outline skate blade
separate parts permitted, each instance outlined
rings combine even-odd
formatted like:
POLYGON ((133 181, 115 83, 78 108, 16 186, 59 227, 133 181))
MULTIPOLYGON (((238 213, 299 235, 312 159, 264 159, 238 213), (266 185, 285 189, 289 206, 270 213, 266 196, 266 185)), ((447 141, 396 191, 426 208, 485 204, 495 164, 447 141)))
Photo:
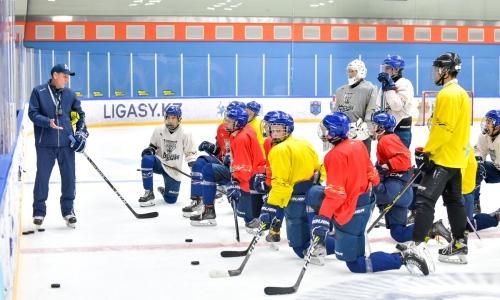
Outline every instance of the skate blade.
POLYGON ((66 226, 69 228, 75 229, 76 228, 76 224, 72 223, 74 224, 66 223, 66 226))
POLYGON ((200 227, 211 226, 216 226, 217 224, 216 220, 214 219, 212 220, 205 220, 197 221, 191 220, 191 225, 194 226, 200 227))
POLYGON ((140 202, 139 205, 141 207, 150 207, 155 205, 155 200, 149 200, 151 201, 144 202, 140 202))
POLYGON ((269 246, 270 249, 275 251, 279 251, 279 242, 268 242, 269 246))
POLYGON ((451 256, 443 255, 439 255, 438 259, 439 261, 444 263, 461 264, 466 264, 468 263, 467 258, 465 255, 455 255, 451 256))

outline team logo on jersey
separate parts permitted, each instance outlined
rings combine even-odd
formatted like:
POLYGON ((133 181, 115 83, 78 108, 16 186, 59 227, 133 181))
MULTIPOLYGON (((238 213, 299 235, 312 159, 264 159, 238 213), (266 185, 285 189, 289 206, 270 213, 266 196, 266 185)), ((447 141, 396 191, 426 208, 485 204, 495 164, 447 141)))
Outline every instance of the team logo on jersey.
POLYGON ((310 104, 310 112, 315 116, 321 113, 321 102, 319 101, 311 101, 310 104))
POLYGON ((170 154, 171 153, 175 150, 177 141, 164 140, 165 148, 167 152, 168 153, 170 154))

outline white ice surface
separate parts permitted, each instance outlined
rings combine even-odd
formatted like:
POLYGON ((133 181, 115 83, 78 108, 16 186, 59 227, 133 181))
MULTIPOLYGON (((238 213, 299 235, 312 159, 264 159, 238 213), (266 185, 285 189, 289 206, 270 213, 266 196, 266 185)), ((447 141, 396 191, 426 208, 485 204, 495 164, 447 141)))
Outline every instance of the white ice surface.
MULTIPOLYGON (((148 145, 153 126, 132 127, 91 128, 86 152, 131 206, 138 212, 159 211, 159 218, 139 220, 135 218, 82 154, 77 156, 77 196, 74 204, 78 220, 76 229, 66 228, 59 209, 60 183, 59 173, 56 165, 51 180, 47 214, 44 224, 45 232, 21 236, 19 266, 17 278, 17 299, 229 299, 262 299, 272 297, 283 299, 465 299, 500 299, 500 228, 492 228, 479 232, 482 240, 470 235, 468 265, 449 265, 437 261, 437 251, 440 246, 431 241, 430 249, 435 261, 436 272, 426 277, 411 276, 405 268, 373 274, 351 274, 344 263, 328 256, 326 266, 320 267, 310 265, 297 293, 289 296, 266 296, 262 290, 267 286, 293 286, 303 264, 283 241, 279 251, 272 250, 261 240, 241 275, 228 278, 209 278, 210 270, 237 269, 244 258, 221 258, 220 251, 233 249, 244 250, 252 237, 244 231, 242 219, 240 223, 241 244, 235 243, 234 217, 226 200, 216 204, 218 227, 192 227, 187 219, 182 217, 181 208, 189 203, 189 178, 183 178, 178 203, 171 205, 163 204, 157 192, 158 204, 150 208, 140 208, 137 200, 143 193, 140 173, 136 171, 140 164, 140 151, 148 145), (57 290, 50 287, 51 283, 58 283, 62 286, 57 290), (196 267, 189 263, 194 260, 201 262, 196 267), (185 243, 185 238, 193 238, 193 243, 185 243)), ((31 210, 33 185, 35 174, 35 153, 33 137, 29 136, 25 145, 24 177, 22 209, 22 231, 32 229, 31 210)), ((393 252, 395 243, 386 229, 378 228, 369 233, 371 250, 393 252)), ((494 211, 500 206, 498 198, 500 184, 482 184, 482 205, 484 213, 494 211)), ((197 142, 214 139, 216 124, 206 125, 186 125, 197 142)), ((309 139, 321 154, 321 144, 316 135, 316 123, 295 125, 295 135, 309 139)), ((414 127, 412 147, 424 145, 429 131, 424 127, 414 127)), ((448 220, 440 199, 436 206, 436 218, 448 220)), ((475 124, 470 142, 475 143, 479 129, 475 124)), ((161 177, 155 174, 155 187, 162 183, 161 177)))

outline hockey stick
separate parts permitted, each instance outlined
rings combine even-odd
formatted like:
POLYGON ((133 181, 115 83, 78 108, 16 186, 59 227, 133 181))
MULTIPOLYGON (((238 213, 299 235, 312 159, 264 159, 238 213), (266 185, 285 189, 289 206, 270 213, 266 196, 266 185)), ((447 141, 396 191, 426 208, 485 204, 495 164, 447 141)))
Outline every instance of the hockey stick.
POLYGON ((220 255, 225 258, 236 257, 246 256, 249 252, 253 250, 254 249, 252 249, 257 242, 256 240, 257 240, 261 237, 255 234, 252 240, 246 250, 239 251, 237 250, 231 250, 221 251, 220 255))
MULTIPOLYGON (((171 169, 189 178, 193 178, 192 177, 191 175, 186 173, 181 170, 178 169, 178 168, 166 165, 165 165, 166 167, 171 169)), ((137 171, 144 171, 149 169, 142 168, 138 168, 137 171)))
POLYGON ((108 184, 111 188, 118 196, 126 206, 134 215, 136 218, 143 219, 150 218, 154 218, 158 216, 158 212, 140 213, 138 213, 132 209, 132 208, 117 190, 113 185, 102 172, 88 155, 84 152, 82 152, 82 153, 94 168, 108 184))
POLYGON ((421 173, 422 172, 420 168, 419 168, 417 173, 415 173, 413 177, 409 180, 403 188, 394 198, 390 204, 386 206, 377 218, 370 226, 367 231, 367 235, 376 225, 387 213, 399 200, 403 194, 407 191, 416 179, 421 173))
POLYGON ((214 270, 209 273, 209 276, 213 278, 226 277, 233 276, 237 276, 241 274, 252 253, 255 248, 255 246, 259 240, 263 233, 265 229, 265 224, 261 222, 261 225, 258 231, 255 235, 250 244, 247 250, 248 250, 244 259, 239 268, 234 270, 220 271, 222 270, 214 270))
POLYGON ((297 280, 293 286, 289 287, 265 287, 263 292, 267 295, 280 295, 291 294, 296 293, 298 289, 310 261, 312 253, 317 245, 319 241, 319 237, 316 237, 313 242, 309 248, 305 258, 305 261, 297 280))

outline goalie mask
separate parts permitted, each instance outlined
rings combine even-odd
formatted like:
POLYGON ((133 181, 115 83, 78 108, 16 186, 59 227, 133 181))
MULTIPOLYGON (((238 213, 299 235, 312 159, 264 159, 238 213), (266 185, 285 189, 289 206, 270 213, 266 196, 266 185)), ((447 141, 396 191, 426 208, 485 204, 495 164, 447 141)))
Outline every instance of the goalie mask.
POLYGON ((367 70, 363 61, 362 61, 358 59, 351 61, 347 66, 346 72, 347 70, 348 84, 352 85, 356 83, 365 78, 366 78, 367 74, 367 70))

